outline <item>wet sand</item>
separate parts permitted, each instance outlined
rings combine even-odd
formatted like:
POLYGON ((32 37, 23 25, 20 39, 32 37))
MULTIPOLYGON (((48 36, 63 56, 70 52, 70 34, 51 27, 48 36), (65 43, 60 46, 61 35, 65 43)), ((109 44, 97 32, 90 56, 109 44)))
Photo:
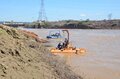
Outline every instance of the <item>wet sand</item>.
MULTIPOLYGON (((87 51, 85 55, 80 56, 76 55, 68 56, 61 56, 66 59, 67 62, 66 63, 71 66, 73 71, 77 74, 82 75, 83 78, 86 79, 120 79, 120 61, 120 30, 79 30, 75 29, 77 30, 69 30, 70 34, 70 39, 73 45, 77 47, 87 48, 86 49, 87 51)), ((43 30, 35 29, 37 30, 30 29, 29 30, 34 32, 38 34, 39 35, 44 35, 41 37, 45 38, 48 34, 50 29, 49 30, 41 29, 43 30)), ((50 44, 54 46, 56 46, 59 40, 49 40, 51 41, 50 44)))

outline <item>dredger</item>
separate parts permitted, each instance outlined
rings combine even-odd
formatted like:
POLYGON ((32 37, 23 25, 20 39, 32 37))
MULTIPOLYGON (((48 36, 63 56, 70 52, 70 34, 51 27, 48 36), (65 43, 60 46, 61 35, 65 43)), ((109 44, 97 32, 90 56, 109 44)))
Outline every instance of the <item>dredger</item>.
POLYGON ((62 44, 65 44, 60 46, 59 44, 56 48, 52 48, 51 51, 50 49, 51 53, 55 54, 59 53, 63 53, 64 54, 65 53, 70 54, 68 53, 72 54, 70 53, 75 54, 82 54, 86 52, 87 51, 83 48, 77 48, 72 46, 72 44, 70 44, 69 39, 69 31, 67 30, 62 30, 64 34, 66 31, 67 35, 67 38, 65 38, 65 42, 62 44))

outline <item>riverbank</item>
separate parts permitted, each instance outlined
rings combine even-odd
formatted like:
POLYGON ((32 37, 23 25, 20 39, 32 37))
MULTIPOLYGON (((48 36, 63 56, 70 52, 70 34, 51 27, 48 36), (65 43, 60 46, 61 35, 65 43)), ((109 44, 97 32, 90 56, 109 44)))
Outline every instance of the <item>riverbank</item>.
POLYGON ((58 21, 44 22, 41 23, 33 22, 29 24, 25 24, 25 26, 23 27, 30 28, 39 28, 54 29, 120 29, 120 20, 119 19, 117 20, 98 20, 100 21, 93 20, 95 21, 91 20, 88 19, 83 21, 75 20, 66 20, 58 21))
POLYGON ((64 60, 63 60, 57 56, 53 55, 50 53, 49 52, 42 43, 43 42, 48 42, 42 39, 42 42, 41 40, 37 35, 31 32, 24 31, 18 30, 14 28, 9 27, 2 25, 0 25, 0 79, 36 79, 82 79, 81 77, 72 72, 73 71, 69 69, 71 68, 65 64, 64 60))

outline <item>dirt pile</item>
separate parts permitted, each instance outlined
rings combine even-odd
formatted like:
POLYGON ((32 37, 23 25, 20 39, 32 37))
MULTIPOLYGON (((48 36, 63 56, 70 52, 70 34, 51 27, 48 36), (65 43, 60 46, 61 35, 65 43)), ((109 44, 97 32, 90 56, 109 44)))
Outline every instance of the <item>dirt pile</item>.
POLYGON ((0 79, 82 79, 81 77, 74 74, 65 63, 63 60, 58 57, 51 54, 46 49, 38 40, 38 37, 36 41, 36 37, 27 35, 29 34, 25 34, 28 32, 21 32, 21 31, 14 28, 12 28, 2 25, 0 25, 0 79))

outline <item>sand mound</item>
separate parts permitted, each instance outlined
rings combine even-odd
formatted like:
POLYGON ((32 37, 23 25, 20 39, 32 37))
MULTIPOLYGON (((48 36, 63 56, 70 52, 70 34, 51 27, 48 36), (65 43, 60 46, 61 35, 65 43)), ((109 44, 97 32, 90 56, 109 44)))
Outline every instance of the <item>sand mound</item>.
POLYGON ((2 25, 0 25, 0 79, 80 79, 82 78, 78 76, 73 73, 69 68, 63 61, 63 60, 58 57, 51 54, 46 49, 35 37, 32 37, 27 34, 25 33, 27 32, 21 32, 21 31, 14 28, 12 28, 2 25))

